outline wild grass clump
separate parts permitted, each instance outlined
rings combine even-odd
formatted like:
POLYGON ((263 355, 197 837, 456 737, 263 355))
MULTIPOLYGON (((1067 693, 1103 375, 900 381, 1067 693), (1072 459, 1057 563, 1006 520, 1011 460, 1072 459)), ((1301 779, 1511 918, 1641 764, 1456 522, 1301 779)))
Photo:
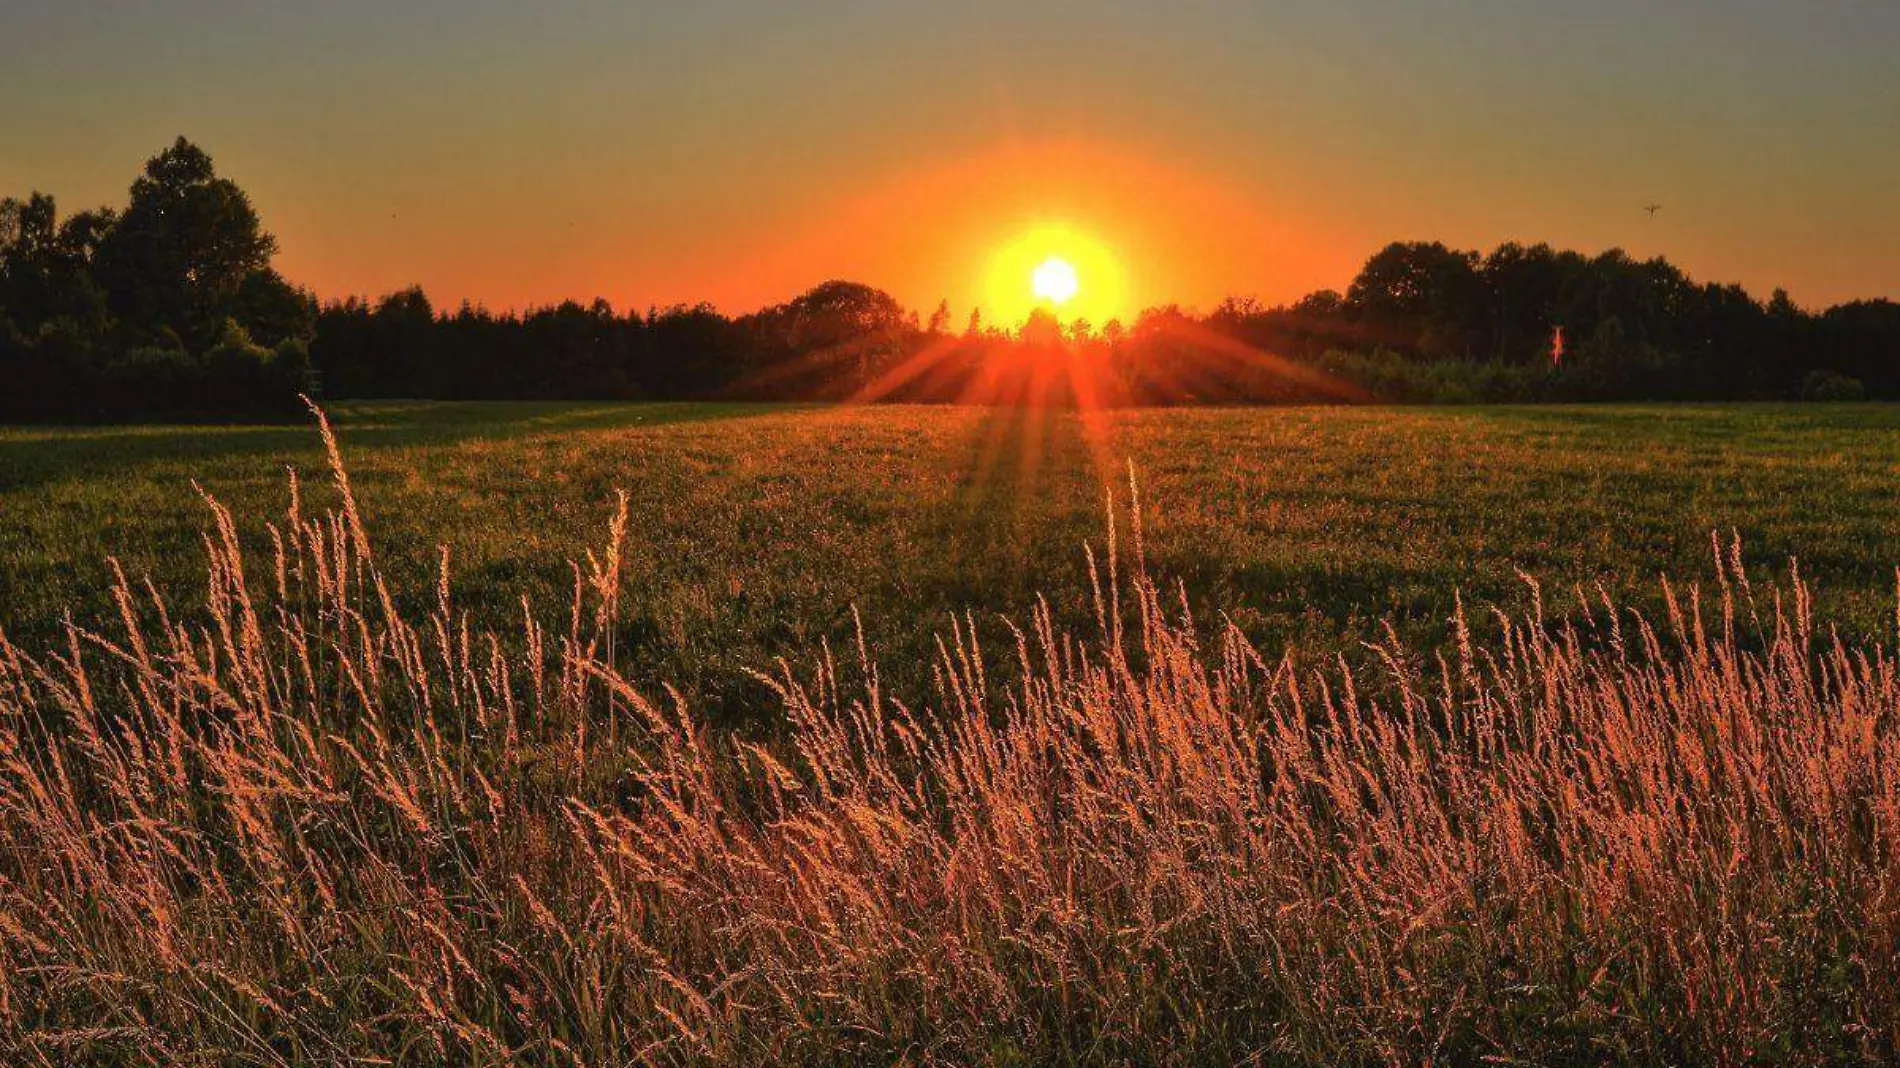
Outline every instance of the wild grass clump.
POLYGON ((327 428, 340 507, 306 517, 296 491, 264 557, 245 553, 233 516, 211 501, 206 613, 178 619, 154 589, 119 580, 122 625, 33 655, 0 639, 0 1059, 16 1064, 952 1064, 1891 1063, 1900 1031, 1900 681, 1892 654, 1817 630, 1798 574, 1779 590, 1751 587, 1735 551, 1717 551, 1714 596, 1667 591, 1667 617, 1653 624, 1596 596, 1549 620, 1534 587, 1524 614, 1456 615, 1442 655, 1381 647, 1378 677, 1261 654, 1234 629, 1206 626, 1145 572, 1138 533, 1099 562, 1094 634, 1064 635, 1039 606, 998 657, 963 620, 941 642, 931 705, 914 708, 882 688, 871 650, 768 676, 785 708, 783 732, 766 738, 713 733, 679 699, 642 692, 617 669, 612 639, 629 517, 623 501, 604 552, 577 565, 572 609, 551 627, 526 603, 518 636, 476 633, 456 604, 445 556, 432 612, 406 619, 385 584, 327 428))

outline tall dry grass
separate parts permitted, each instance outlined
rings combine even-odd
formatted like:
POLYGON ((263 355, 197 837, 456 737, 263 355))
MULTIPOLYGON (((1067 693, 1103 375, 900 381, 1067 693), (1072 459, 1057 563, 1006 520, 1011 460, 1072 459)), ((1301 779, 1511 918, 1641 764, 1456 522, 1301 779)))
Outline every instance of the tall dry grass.
POLYGON ((1588 598, 1560 624, 1542 613, 1453 620, 1445 655, 1381 649, 1372 674, 1263 656, 1233 630, 1207 626, 1147 576, 1136 536, 1100 561, 1096 634, 1059 634, 1043 607, 997 656, 966 621, 946 633, 929 710, 883 692, 870 651, 770 676, 786 712, 780 739, 712 735, 677 699, 642 693, 615 669, 611 639, 628 516, 623 501, 604 552, 578 565, 572 610, 550 628, 525 604, 519 636, 474 633, 455 604, 446 556, 432 611, 406 619, 384 581, 326 425, 340 509, 305 516, 296 491, 264 557, 245 553, 233 516, 210 501, 207 611, 182 620, 153 589, 120 580, 121 627, 33 655, 0 639, 0 1058, 9 1064, 768 1063, 1748 1064, 1893 1062, 1900 1025, 1900 763, 1895 659, 1817 632, 1802 584, 1759 590, 1722 550, 1710 599, 1671 593, 1659 624, 1588 598))

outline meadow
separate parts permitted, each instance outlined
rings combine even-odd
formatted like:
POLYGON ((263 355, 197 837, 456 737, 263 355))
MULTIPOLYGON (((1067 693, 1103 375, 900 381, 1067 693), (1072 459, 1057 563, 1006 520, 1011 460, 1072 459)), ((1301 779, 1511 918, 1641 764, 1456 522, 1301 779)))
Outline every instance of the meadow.
POLYGON ((1890 547, 1895 414, 1881 407, 1134 411, 1089 426, 1068 415, 930 409, 363 405, 339 409, 334 438, 307 427, 0 431, 7 638, 0 640, 0 1061, 90 1064, 1883 1064, 1900 1053, 1900 685, 1890 547))
MULTIPOLYGON (((964 612, 986 622, 1049 596, 1062 625, 1087 621, 1085 544, 1103 537, 1107 491, 1126 497, 1130 462, 1147 498, 1150 563, 1202 608, 1223 612, 1263 648, 1353 653, 1390 623, 1421 646, 1441 642, 1456 600, 1522 606, 1526 572, 1553 590, 1554 610, 1578 584, 1653 606, 1656 577, 1707 577, 1713 536, 1741 539, 1750 563, 1777 572, 1798 556, 1831 619, 1862 634, 1885 633, 1891 622, 1900 411, 1880 406, 1174 409, 1105 414, 1102 457, 1074 414, 932 407, 481 404, 340 404, 332 414, 384 569, 429 601, 443 545, 458 577, 458 600, 481 624, 512 629, 525 593, 540 612, 561 612, 572 596, 573 562, 598 543, 622 491, 632 516, 617 648, 631 678, 681 687, 703 711, 745 719, 772 703, 747 672, 784 657, 801 664, 854 637, 853 609, 897 681, 916 693, 938 632, 964 612)), ((56 638, 66 612, 87 623, 113 617, 108 557, 185 603, 201 603, 206 511, 194 483, 231 507, 249 549, 268 550, 263 524, 289 505, 286 470, 324 471, 319 441, 307 422, 279 427, 0 428, 0 629, 26 644, 56 638)), ((313 506, 332 503, 322 479, 306 479, 313 506)))

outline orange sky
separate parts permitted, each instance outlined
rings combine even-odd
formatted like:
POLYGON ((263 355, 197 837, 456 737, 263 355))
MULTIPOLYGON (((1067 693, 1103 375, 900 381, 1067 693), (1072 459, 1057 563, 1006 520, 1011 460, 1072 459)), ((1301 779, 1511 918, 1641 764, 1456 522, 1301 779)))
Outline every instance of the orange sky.
POLYGON ((1278 293, 1300 293, 1314 278, 1347 278, 1363 256, 1323 233, 1319 222, 1268 206, 1201 175, 1143 157, 1079 143, 1004 148, 968 158, 920 165, 824 203, 737 263, 686 260, 683 273, 712 281, 729 272, 736 303, 743 306, 810 283, 815 274, 874 280, 927 313, 942 298, 961 314, 982 305, 993 320, 1019 321, 1029 307, 1028 277, 1043 251, 1076 261, 1083 288, 1070 312, 1103 321, 1171 301, 1213 302, 1244 277, 1257 289, 1278 293), (1054 231, 1026 260, 1011 262, 1007 254, 1014 241, 1054 231), (1102 283, 1101 268, 1120 276, 1111 294, 1090 290, 1102 283))
POLYGON ((1602 0, 1592 5, 1530 5, 1504 0, 1282 0, 1275 2, 813 0, 809 3, 436 0, 281 5, 212 0, 136 5, 96 0, 9 0, 0 22, 0 193, 51 190, 68 209, 120 202, 140 162, 183 132, 247 188, 282 245, 281 270, 326 297, 381 294, 418 282, 446 307, 466 298, 498 309, 602 295, 623 308, 704 300, 743 313, 837 276, 879 284, 924 313, 948 298, 960 323, 974 304, 998 303, 995 258, 1029 233, 1062 228, 1109 252, 1123 277, 1121 314, 1166 301, 1206 308, 1230 293, 1279 301, 1347 283, 1363 259, 1389 240, 1425 239, 1485 250, 1506 239, 1668 257, 1702 280, 1742 282, 1760 295, 1784 285, 1805 305, 1900 293, 1900 63, 1900 4, 1847 0, 1602 0))

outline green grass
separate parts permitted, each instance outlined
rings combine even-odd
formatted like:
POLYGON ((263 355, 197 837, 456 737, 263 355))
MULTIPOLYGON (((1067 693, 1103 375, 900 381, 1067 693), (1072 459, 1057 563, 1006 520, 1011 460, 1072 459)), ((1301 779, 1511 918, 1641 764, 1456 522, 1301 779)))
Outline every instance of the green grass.
POLYGON ((339 409, 342 445, 376 557, 343 521, 311 428, 0 430, 0 597, 11 633, 36 651, 58 638, 59 615, 103 616, 107 554, 156 575, 176 619, 207 580, 218 592, 187 625, 73 642, 74 655, 0 654, 0 1064, 1552 1064, 1894 1064, 1900 1047, 1900 755, 1889 540, 1895 411, 1870 407, 1121 412, 1092 436, 1073 417, 969 410, 360 405, 339 409), (1116 628, 1092 625, 1082 542, 1104 543, 1104 492, 1125 485, 1124 459, 1141 471, 1148 566, 1133 576, 1124 524, 1116 628), (1653 610, 1662 575, 1723 592, 1655 623, 1649 642, 1618 608, 1557 629, 1571 583, 1653 610), (538 636, 566 632, 569 560, 600 546, 621 488, 634 515, 624 553, 577 606, 576 641, 556 660, 538 636), (1822 604, 1799 581, 1741 582, 1708 561, 1710 530, 1738 531, 1763 575, 1798 550, 1822 604), (1385 620, 1439 652, 1286 672, 1280 649, 1359 656, 1385 620), (192 479, 229 504, 251 552, 218 538, 207 567, 192 479), (305 471, 303 519, 274 553, 264 522, 287 506, 286 464, 305 471), (930 644, 961 610, 978 620, 989 667, 959 630, 925 686, 930 644), (852 604, 864 608, 875 664, 812 652, 850 638, 852 604), (1547 611, 1497 619, 1476 606, 1525 602, 1518 569, 1543 577, 1547 611), (1030 679, 1009 679, 1001 623, 1024 623, 1030 679), (453 552, 458 608, 434 603, 436 544, 453 552), (782 654, 793 667, 775 692, 744 673, 782 654), (1479 633, 1444 642, 1459 592, 1479 633), (1206 640, 1221 612, 1258 641, 1206 640), (681 682, 693 709, 665 700, 661 681, 681 682), (405 611, 365 594, 385 577, 405 611))
MULTIPOLYGON (((1711 531, 1740 533, 1753 564, 1776 571, 1797 553, 1828 617, 1871 635, 1890 626, 1899 515, 1900 408, 1847 406, 1178 410, 1108 415, 1110 463, 1098 467, 1075 416, 940 408, 811 409, 709 405, 339 404, 331 411, 383 564, 425 590, 441 544, 452 551, 459 599, 497 625, 517 616, 523 588, 551 615, 564 609, 572 581, 568 563, 601 542, 617 489, 629 494, 633 518, 621 650, 635 677, 676 683, 705 707, 730 715, 769 705, 744 669, 808 657, 822 639, 847 639, 854 605, 899 683, 916 683, 933 638, 954 613, 1019 613, 1041 591, 1056 597, 1059 616, 1082 618, 1086 542, 1103 540, 1105 485, 1126 496, 1125 462, 1139 470, 1153 571, 1183 583, 1196 606, 1225 611, 1267 649, 1352 650, 1390 617, 1410 639, 1434 641, 1461 591, 1468 603, 1522 603, 1521 568, 1553 591, 1596 581, 1642 604, 1658 575, 1708 575, 1711 531)), ((314 429, 287 427, 0 428, 0 626, 30 647, 54 637, 63 612, 96 619, 107 611, 108 555, 189 605, 200 593, 206 512, 191 481, 229 505, 262 547, 261 518, 286 508, 286 465, 302 471, 312 505, 331 503, 314 429)))

